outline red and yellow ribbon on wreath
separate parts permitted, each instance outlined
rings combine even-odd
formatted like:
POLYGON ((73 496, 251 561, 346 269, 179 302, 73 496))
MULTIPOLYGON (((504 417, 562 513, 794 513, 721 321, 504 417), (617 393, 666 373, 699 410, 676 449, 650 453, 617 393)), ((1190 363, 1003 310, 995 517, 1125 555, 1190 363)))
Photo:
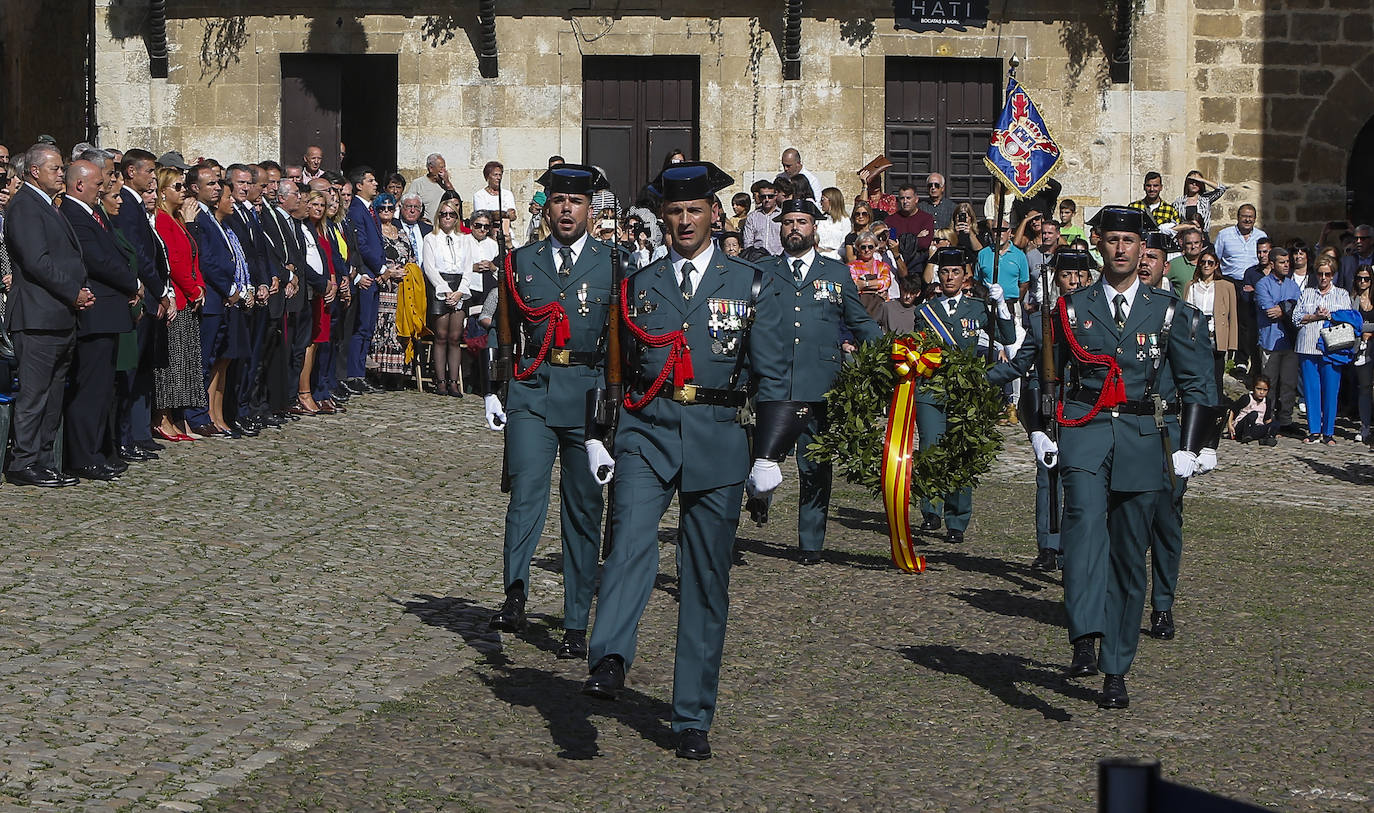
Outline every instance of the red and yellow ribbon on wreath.
POLYGON ((914 337, 902 337, 893 341, 890 356, 899 379, 890 404, 881 468, 881 481, 894 566, 906 573, 922 573, 926 566, 925 558, 914 552, 909 516, 913 463, 915 451, 916 386, 919 379, 929 377, 941 364, 941 349, 937 347, 922 351, 914 337))

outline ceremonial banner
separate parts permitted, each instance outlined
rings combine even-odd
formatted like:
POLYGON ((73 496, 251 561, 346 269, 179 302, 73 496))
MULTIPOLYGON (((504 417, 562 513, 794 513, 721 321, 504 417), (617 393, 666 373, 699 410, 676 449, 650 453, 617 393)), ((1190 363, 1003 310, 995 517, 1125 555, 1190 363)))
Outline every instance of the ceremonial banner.
POLYGON ((988 170, 1021 199, 1036 193, 1061 161, 1061 151, 1053 139, 1037 107, 1013 75, 1009 75, 1004 106, 990 140, 985 162, 988 170))

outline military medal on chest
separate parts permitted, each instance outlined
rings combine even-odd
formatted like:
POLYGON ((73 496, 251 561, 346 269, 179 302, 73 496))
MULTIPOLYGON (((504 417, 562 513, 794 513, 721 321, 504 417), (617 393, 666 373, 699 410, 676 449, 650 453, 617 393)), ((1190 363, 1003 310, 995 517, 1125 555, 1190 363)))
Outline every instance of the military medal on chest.
POLYGON ((579 303, 578 312, 581 316, 585 317, 589 314, 590 310, 587 304, 588 290, 588 284, 583 282, 577 292, 577 296, 579 303))
POLYGON ((739 333, 744 326, 745 303, 731 300, 708 299, 710 315, 707 324, 708 333, 712 340, 711 349, 715 355, 733 355, 737 350, 739 342, 739 333))

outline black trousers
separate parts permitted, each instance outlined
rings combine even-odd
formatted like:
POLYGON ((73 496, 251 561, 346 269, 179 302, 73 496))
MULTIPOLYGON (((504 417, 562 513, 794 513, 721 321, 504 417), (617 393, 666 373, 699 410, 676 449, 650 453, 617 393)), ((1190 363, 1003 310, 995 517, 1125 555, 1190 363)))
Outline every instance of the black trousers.
MULTIPOLYGON (((20 390, 14 404, 13 419, 14 445, 10 470, 15 471, 36 465, 45 466, 50 463, 55 440, 62 417, 66 379, 72 361, 75 339, 74 330, 56 331, 21 331, 13 331, 12 338, 18 361, 18 375, 20 390)), ((109 367, 113 373, 113 358, 109 367)))
POLYGON ((161 326, 156 318, 157 309, 155 305, 136 325, 136 334, 138 345, 138 365, 136 370, 120 374, 115 409, 116 438, 118 445, 132 445, 142 442, 151 441, 152 404, 154 391, 154 375, 153 340, 155 331, 165 330, 165 323, 161 326))
POLYGON ((299 388, 299 379, 303 369, 306 352, 311 343, 313 331, 313 311, 311 307, 311 300, 302 297, 300 309, 293 311, 288 309, 286 316, 286 340, 288 348, 287 358, 287 384, 289 388, 291 403, 295 402, 299 388))
POLYGON ((81 467, 103 464, 109 460, 107 440, 114 401, 115 367, 118 344, 118 334, 93 334, 76 339, 64 414, 66 459, 72 467, 81 467))

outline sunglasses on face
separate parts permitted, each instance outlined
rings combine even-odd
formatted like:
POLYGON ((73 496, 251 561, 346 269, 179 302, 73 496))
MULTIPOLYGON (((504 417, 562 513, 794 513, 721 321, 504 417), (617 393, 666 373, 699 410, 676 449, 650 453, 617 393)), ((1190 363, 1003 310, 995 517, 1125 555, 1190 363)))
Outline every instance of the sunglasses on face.
POLYGON ((443 211, 445 212, 440 212, 438 216, 441 218, 455 218, 458 216, 456 212, 450 211, 443 211))
POLYGON ((475 223, 470 227, 475 230, 487 230, 491 228, 491 225, 488 223, 475 223))
POLYGON ((941 188, 943 184, 937 183, 926 183, 927 188, 941 188))
POLYGON ((396 206, 382 206, 378 207, 378 211, 395 211, 396 206))
POLYGON ((1327 271, 1328 272, 1317 272, 1317 276, 1320 278, 1324 278, 1333 277, 1335 273, 1327 271))
POLYGON ((1370 282, 1371 277, 1367 276, 1357 276, 1355 279, 1360 282, 1370 282))
POLYGON ((185 186, 183 182, 176 182, 171 185, 171 188, 177 191, 182 191, 185 186))
POLYGON ((875 250, 876 246, 872 245, 861 245, 857 247, 857 251, 871 251, 875 250))
POLYGON ((1218 265, 1218 262, 1214 260, 1204 260, 1199 260, 1198 265, 1201 266, 1205 266, 1210 267, 1218 265))

